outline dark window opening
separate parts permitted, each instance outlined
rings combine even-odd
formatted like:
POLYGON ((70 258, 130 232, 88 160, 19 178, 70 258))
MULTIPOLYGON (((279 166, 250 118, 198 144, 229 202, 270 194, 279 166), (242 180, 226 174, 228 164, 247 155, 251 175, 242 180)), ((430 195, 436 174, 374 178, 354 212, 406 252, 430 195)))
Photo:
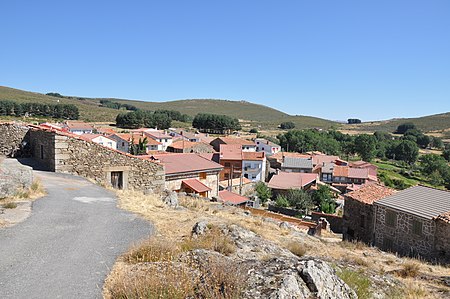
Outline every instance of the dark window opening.
POLYGON ((40 159, 44 159, 44 150, 43 145, 40 145, 40 159))
POLYGON ((111 172, 111 184, 113 188, 118 189, 123 189, 123 172, 119 171, 115 172, 111 172))

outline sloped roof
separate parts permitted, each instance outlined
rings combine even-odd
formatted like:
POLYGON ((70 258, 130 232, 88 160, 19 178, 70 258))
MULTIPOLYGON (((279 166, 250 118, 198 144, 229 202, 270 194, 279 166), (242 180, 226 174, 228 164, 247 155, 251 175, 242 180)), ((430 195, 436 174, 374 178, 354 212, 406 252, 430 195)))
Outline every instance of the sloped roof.
POLYGON ((282 171, 277 174, 273 175, 268 184, 270 188, 287 190, 288 189, 300 189, 318 179, 318 175, 314 173, 304 173, 282 172, 282 171))
POLYGON ((368 179, 369 177, 369 170, 366 168, 348 168, 348 177, 351 178, 355 178, 368 179))
POLYGON ((227 160, 242 160, 243 158, 241 145, 237 144, 220 144, 220 159, 227 160))
POLYGON ((345 166, 341 166, 335 165, 333 168, 333 177, 348 177, 349 171, 349 167, 345 166))
POLYGON ((242 204, 250 200, 248 198, 232 192, 225 190, 221 190, 223 191, 219 191, 219 195, 220 199, 226 203, 231 203, 229 204, 237 205, 242 204))
POLYGON ((65 123, 69 130, 94 130, 94 128, 89 124, 84 122, 76 121, 68 121, 65 123))
POLYGON ((243 145, 247 145, 256 146, 253 141, 250 141, 242 138, 236 137, 217 137, 219 138, 216 138, 221 140, 226 144, 230 144, 243 145))
POLYGON ((278 161, 282 162, 283 158, 285 157, 289 157, 306 158, 311 158, 311 156, 306 154, 302 154, 293 152, 278 152, 267 158, 270 159, 275 159, 278 161))
POLYGON ((326 163, 330 163, 340 159, 339 156, 329 155, 314 155, 312 156, 313 164, 316 165, 326 163))
POLYGON ((363 203, 369 204, 373 204, 374 202, 391 195, 395 193, 396 190, 377 184, 369 184, 363 186, 359 189, 345 194, 344 196, 363 203))
POLYGON ((450 192, 418 185, 398 192, 374 203, 374 204, 399 210, 411 214, 428 219, 436 218, 442 215, 446 215, 450 210, 450 192))
POLYGON ((263 152, 247 152, 243 151, 242 154, 242 159, 246 161, 263 161, 265 157, 265 153, 263 152))
POLYGON ((305 168, 312 169, 313 167, 312 159, 305 158, 285 157, 283 163, 282 162, 282 167, 295 168, 305 168))
POLYGON ((358 161, 350 162, 349 165, 354 168, 364 168, 368 167, 377 168, 379 167, 375 165, 365 161, 359 160, 361 161, 358 161))
POLYGON ((275 143, 263 138, 257 138, 256 137, 255 142, 258 146, 257 142, 261 143, 259 144, 263 144, 270 145, 272 147, 280 147, 280 145, 276 144, 275 143))
POLYGON ((206 192, 211 190, 213 190, 198 180, 196 179, 184 179, 186 180, 182 180, 182 184, 186 185, 187 186, 191 189, 198 193, 206 192))
POLYGON ((166 175, 183 173, 190 172, 197 172, 215 170, 219 170, 223 169, 222 165, 215 162, 209 160, 197 154, 193 153, 170 153, 166 154, 158 154, 145 157, 151 160, 159 160, 165 167, 166 175))

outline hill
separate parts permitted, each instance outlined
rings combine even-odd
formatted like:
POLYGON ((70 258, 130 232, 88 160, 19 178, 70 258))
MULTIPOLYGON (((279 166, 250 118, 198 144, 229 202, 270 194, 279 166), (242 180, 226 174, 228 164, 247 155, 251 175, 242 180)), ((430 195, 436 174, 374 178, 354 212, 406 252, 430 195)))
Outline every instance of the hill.
POLYGON ((371 132, 378 131, 383 131, 394 132, 399 125, 405 123, 413 123, 421 130, 428 133, 432 132, 443 137, 450 138, 450 111, 445 113, 437 114, 433 115, 414 118, 401 118, 382 121, 369 122, 365 122, 360 124, 352 125, 343 125, 342 129, 351 131, 352 130, 360 132, 363 131, 371 132))
MULTIPOLYGON (((263 128, 275 128, 282 122, 287 121, 291 121, 295 123, 297 128, 310 128, 314 127, 325 128, 329 128, 337 123, 328 120, 307 116, 293 116, 269 107, 244 101, 235 101, 211 99, 199 99, 181 100, 162 102, 150 102, 131 100, 108 98, 106 99, 125 104, 129 104, 137 107, 141 109, 150 110, 164 109, 180 111, 181 113, 193 116, 200 112, 209 113, 222 114, 238 118, 249 126, 260 126, 263 128)), ((108 108, 100 106, 100 101, 104 98, 87 98, 72 96, 57 97, 0 86, 0 99, 5 99, 23 102, 31 102, 54 103, 58 102, 66 104, 75 104, 80 110, 80 118, 87 121, 109 122, 113 122, 119 111, 115 109, 108 108)))

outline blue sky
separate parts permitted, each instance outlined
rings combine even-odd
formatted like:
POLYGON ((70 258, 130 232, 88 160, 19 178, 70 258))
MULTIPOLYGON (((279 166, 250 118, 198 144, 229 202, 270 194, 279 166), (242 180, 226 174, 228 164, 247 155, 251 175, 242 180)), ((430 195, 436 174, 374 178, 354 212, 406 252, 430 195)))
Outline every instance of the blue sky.
POLYGON ((3 1, 0 5, 0 85, 44 93, 52 91, 67 95, 137 99, 149 101, 161 101, 194 98, 214 98, 249 101, 273 107, 290 114, 309 115, 336 120, 344 120, 351 117, 372 120, 425 115, 450 111, 450 1, 417 1, 413 0, 401 1, 301 1, 195 1, 19 1, 3 1))

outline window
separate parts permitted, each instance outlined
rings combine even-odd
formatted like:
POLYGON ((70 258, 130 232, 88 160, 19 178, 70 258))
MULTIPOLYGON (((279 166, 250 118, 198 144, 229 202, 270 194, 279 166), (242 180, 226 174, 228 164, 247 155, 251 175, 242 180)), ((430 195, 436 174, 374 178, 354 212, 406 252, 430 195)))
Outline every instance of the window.
POLYGON ((389 210, 387 210, 385 216, 386 219, 385 220, 386 225, 393 227, 395 227, 397 222, 397 216, 396 212, 389 210))
POLYGON ((230 163, 229 162, 225 162, 224 165, 226 167, 230 167, 230 163))
POLYGON ((40 145, 40 158, 43 159, 44 159, 44 152, 43 145, 40 145))
POLYGON ((225 179, 229 179, 230 178, 230 174, 229 173, 225 173, 224 176, 225 179))
POLYGON ((207 175, 206 172, 203 172, 199 174, 199 178, 202 179, 206 179, 207 175))
POLYGON ((125 142, 122 142, 122 146, 124 147, 125 146, 125 142))
POLYGON ((412 222, 412 229, 414 234, 417 235, 422 235, 423 230, 423 226, 421 221, 414 219, 412 222))

